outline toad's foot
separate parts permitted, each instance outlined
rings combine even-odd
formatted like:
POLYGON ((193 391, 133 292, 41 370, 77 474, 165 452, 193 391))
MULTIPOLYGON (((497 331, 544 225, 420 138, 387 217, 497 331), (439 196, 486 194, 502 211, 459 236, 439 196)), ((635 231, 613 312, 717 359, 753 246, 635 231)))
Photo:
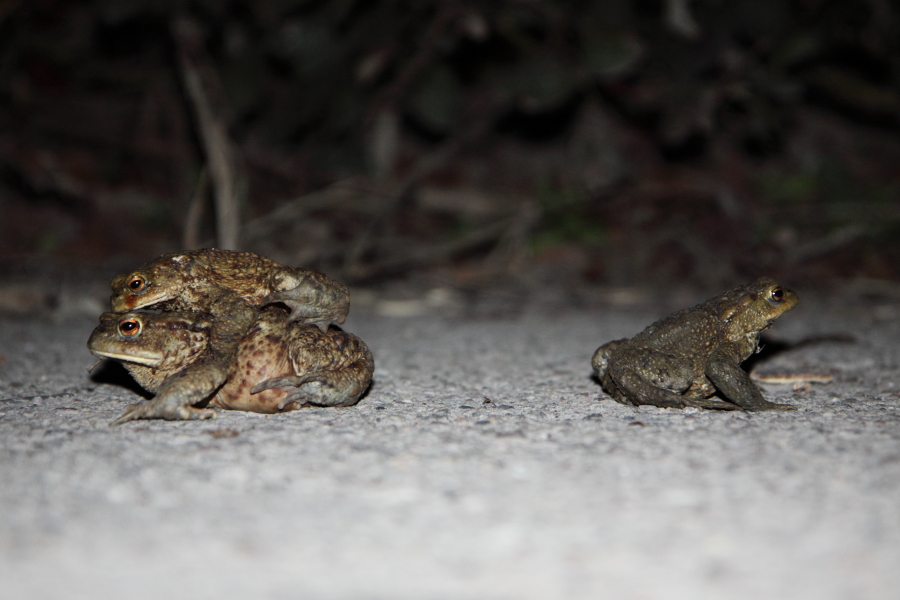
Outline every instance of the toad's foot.
POLYGON ((215 418, 216 412, 209 409, 194 408, 211 395, 225 380, 227 373, 213 359, 218 357, 207 351, 207 355, 189 367, 169 377, 157 391, 157 395, 149 402, 129 407, 123 415, 111 424, 117 425, 136 419, 190 420, 215 418))
POLYGON ((331 280, 323 274, 311 269, 290 269, 286 268, 274 275, 273 288, 277 290, 262 301, 262 306, 275 303, 281 303, 287 306, 291 311, 289 322, 301 321, 317 325, 323 332, 327 331, 329 323, 343 324, 349 312, 350 298, 349 290, 345 285, 331 280))
POLYGON ((173 406, 169 404, 151 401, 143 404, 130 405, 122 415, 110 424, 110 426, 117 426, 130 421, 141 419, 190 420, 200 420, 213 419, 218 416, 213 409, 200 409, 189 406, 173 406))
POLYGON ((301 404, 308 403, 321 406, 344 406, 353 404, 357 401, 363 390, 352 382, 344 373, 333 371, 320 371, 301 376, 289 376, 270 379, 259 383, 250 390, 252 395, 268 389, 293 388, 278 404, 279 411, 292 402, 296 402, 301 404))
POLYGON ((741 407, 735 404, 714 398, 696 399, 689 399, 685 398, 685 406, 707 409, 726 410, 732 411, 737 410, 741 410, 741 407))

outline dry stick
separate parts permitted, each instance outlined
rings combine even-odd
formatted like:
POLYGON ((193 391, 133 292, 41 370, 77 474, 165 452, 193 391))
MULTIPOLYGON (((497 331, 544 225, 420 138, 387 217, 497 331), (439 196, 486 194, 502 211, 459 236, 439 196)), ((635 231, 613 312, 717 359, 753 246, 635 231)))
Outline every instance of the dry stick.
MULTIPOLYGON (((402 263, 419 263, 423 261, 410 261, 403 257, 390 257, 370 267, 365 267, 361 264, 363 255, 374 246, 375 233, 386 219, 393 207, 423 179, 444 165, 465 147, 484 136, 493 126, 497 119, 508 108, 504 102, 500 106, 489 111, 487 115, 478 119, 457 136, 446 141, 433 151, 421 157, 402 180, 394 185, 385 193, 372 193, 383 198, 383 203, 378 215, 375 215, 370 224, 349 246, 344 260, 344 270, 350 277, 367 277, 383 268, 391 268, 402 263)), ((447 254, 446 250, 427 251, 428 256, 447 254)), ((453 248, 452 253, 459 252, 455 244, 440 244, 442 248, 453 248)), ((478 243, 483 243, 480 230, 472 239, 478 239, 478 243)), ((463 248, 470 247, 474 243, 465 243, 463 248)), ((491 231, 493 226, 488 227, 491 231)))
POLYGON ((472 248, 496 241, 498 245, 485 261, 489 268, 508 270, 512 270, 517 262, 523 258, 528 234, 540 217, 540 209, 532 202, 523 202, 514 215, 498 219, 456 239, 416 248, 414 253, 404 251, 396 253, 372 264, 357 267, 352 275, 358 278, 367 278, 388 271, 448 260, 454 255, 472 248))
POLYGON ((370 105, 371 109, 367 119, 371 121, 387 107, 395 105, 397 99, 417 76, 429 65, 433 55, 442 39, 444 31, 454 23, 461 13, 457 0, 445 0, 440 7, 420 39, 419 47, 398 75, 370 105))
POLYGON ((541 210, 535 202, 529 200, 521 203, 506 229, 499 238, 496 246, 486 258, 483 263, 490 270, 500 270, 512 272, 523 263, 528 253, 528 243, 529 235, 541 218, 541 210))
MULTIPOLYGON (((446 29, 461 15, 457 0, 444 0, 422 36, 416 51, 397 76, 371 104, 367 119, 370 123, 387 110, 396 105, 397 99, 410 84, 429 64, 446 29)), ((376 232, 381 227, 394 206, 417 182, 421 178, 420 169, 415 168, 399 185, 394 186, 387 184, 387 190, 375 191, 372 196, 381 198, 383 207, 361 234, 349 245, 344 257, 344 271, 351 272, 358 271, 363 254, 372 247, 376 232)), ((416 167, 422 164, 421 159, 416 167)))
POLYGON ((798 264, 832 252, 863 237, 866 232, 865 228, 859 224, 852 224, 840 228, 820 238, 798 245, 787 258, 788 264, 798 264))
POLYGON ((486 225, 459 238, 422 247, 416 247, 415 252, 403 251, 369 265, 358 266, 349 274, 356 278, 362 279, 380 274, 384 272, 445 260, 462 251, 491 242, 501 237, 513 224, 514 219, 507 218, 486 225))
POLYGON ((218 242, 220 249, 238 249, 240 230, 239 209, 233 160, 233 151, 224 125, 215 115, 204 87, 198 64, 204 57, 205 52, 198 38, 196 27, 188 18, 181 16, 174 19, 171 27, 177 50, 181 78, 195 115, 207 160, 208 169, 212 180, 216 207, 218 242))
MULTIPOLYGON (((508 106, 504 105, 489 111, 487 116, 477 120, 459 135, 448 140, 434 151, 420 158, 401 181, 387 185, 387 190, 378 184, 364 196, 363 186, 338 182, 328 188, 300 197, 249 223, 247 227, 247 239, 254 239, 281 223, 298 218, 343 191, 349 209, 357 208, 360 200, 366 212, 371 214, 370 225, 349 244, 343 258, 344 270, 347 275, 364 277, 381 270, 403 265, 425 262, 483 243, 501 234, 509 225, 491 224, 461 239, 436 245, 425 250, 418 259, 411 260, 404 256, 389 257, 368 268, 361 265, 362 256, 373 247, 376 232, 381 227, 395 205, 424 178, 441 167, 464 147, 483 136, 494 124, 497 118, 508 106), (374 198, 379 198, 381 206, 372 207, 368 201, 374 198)), ((421 71, 428 66, 443 31, 453 23, 460 13, 456 0, 447 0, 431 22, 416 53, 392 84, 372 104, 371 119, 394 103, 399 95, 421 71)))
POLYGON ((373 207, 369 201, 369 192, 358 179, 353 177, 333 183, 329 186, 284 202, 268 213, 247 222, 244 227, 244 240, 250 242, 262 238, 281 225, 301 220, 311 212, 327 208, 368 213, 377 213, 377 207, 373 207))
POLYGON ((186 218, 183 236, 183 245, 185 249, 196 249, 199 245, 199 234, 200 222, 203 212, 204 202, 207 192, 209 181, 208 172, 205 166, 201 170, 194 191, 186 218))

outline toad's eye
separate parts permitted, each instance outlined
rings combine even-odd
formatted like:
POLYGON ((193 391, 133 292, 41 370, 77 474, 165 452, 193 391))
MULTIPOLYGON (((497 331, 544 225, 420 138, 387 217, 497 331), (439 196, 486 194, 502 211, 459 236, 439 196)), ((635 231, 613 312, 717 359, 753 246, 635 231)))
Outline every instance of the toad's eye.
POLYGON ((771 290, 770 295, 771 300, 777 302, 781 302, 784 298, 784 292, 782 288, 776 287, 771 290))
POLYGON ((146 287, 146 282, 144 278, 136 275, 128 281, 127 285, 132 292, 138 292, 142 290, 146 287))
POLYGON ((131 318, 120 321, 118 326, 118 330, 121 335, 129 337, 133 336, 139 333, 141 329, 141 323, 136 319, 131 318))

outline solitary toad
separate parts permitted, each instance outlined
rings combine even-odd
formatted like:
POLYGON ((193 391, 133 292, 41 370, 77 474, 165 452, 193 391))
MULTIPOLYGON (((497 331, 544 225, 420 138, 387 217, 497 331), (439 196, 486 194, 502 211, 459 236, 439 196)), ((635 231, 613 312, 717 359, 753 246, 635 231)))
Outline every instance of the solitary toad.
MULTIPOLYGON (((198 385, 203 395, 195 406, 185 406, 180 414, 169 418, 185 419, 214 417, 216 413, 205 406, 266 413, 292 410, 306 404, 326 406, 343 406, 355 404, 369 385, 374 367, 373 357, 367 346, 357 337, 333 327, 326 332, 311 324, 287 323, 286 311, 278 306, 264 309, 241 342, 224 384, 219 389, 207 392, 206 381, 193 382, 189 368, 207 348, 215 323, 215 317, 203 312, 161 312, 133 311, 126 313, 103 313, 87 344, 95 356, 121 361, 139 384, 147 390, 161 394, 177 380, 183 388, 198 385)), ((152 412, 145 414, 142 409, 153 405, 153 401, 134 406, 112 424, 118 424, 134 419, 159 417, 152 412)))
POLYGON ((604 390, 620 403, 635 405, 648 404, 663 407, 681 408, 689 406, 706 408, 755 411, 766 410, 793 410, 792 406, 768 402, 739 364, 758 350, 760 334, 771 326, 775 319, 796 306, 799 296, 768 278, 761 278, 754 283, 735 288, 700 305, 680 311, 651 325, 633 338, 613 341, 598 348, 592 359, 592 367, 604 390), (717 391, 729 401, 724 401, 712 397, 717 391))
POLYGON ((187 369, 167 380, 151 403, 130 408, 119 421, 123 422, 135 418, 208 418, 210 413, 190 409, 224 384, 239 344, 257 319, 259 307, 282 302, 291 312, 281 312, 290 321, 316 325, 324 334, 332 322, 343 323, 349 310, 349 290, 316 270, 286 267, 254 253, 211 249, 202 249, 160 256, 131 274, 118 276, 112 282, 111 310, 118 313, 141 308, 159 308, 169 311, 199 311, 211 313, 215 320, 207 335, 207 344, 187 369))

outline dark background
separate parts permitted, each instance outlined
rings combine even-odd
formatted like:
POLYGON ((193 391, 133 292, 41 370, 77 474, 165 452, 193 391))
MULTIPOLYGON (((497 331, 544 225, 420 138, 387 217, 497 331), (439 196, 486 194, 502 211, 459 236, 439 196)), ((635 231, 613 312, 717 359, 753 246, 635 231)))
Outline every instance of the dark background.
POLYGON ((900 3, 886 0, 635 0, 618 2, 278 0, 215 2, 5 0, 0 3, 0 277, 13 279, 50 268, 64 271, 100 264, 130 269, 159 254, 192 246, 237 246, 289 264, 319 267, 335 278, 359 286, 418 279, 464 289, 525 278, 559 285, 669 287, 676 284, 716 290, 766 274, 800 287, 839 281, 900 280, 900 3), (217 224, 215 214, 236 206, 237 220, 217 224))

